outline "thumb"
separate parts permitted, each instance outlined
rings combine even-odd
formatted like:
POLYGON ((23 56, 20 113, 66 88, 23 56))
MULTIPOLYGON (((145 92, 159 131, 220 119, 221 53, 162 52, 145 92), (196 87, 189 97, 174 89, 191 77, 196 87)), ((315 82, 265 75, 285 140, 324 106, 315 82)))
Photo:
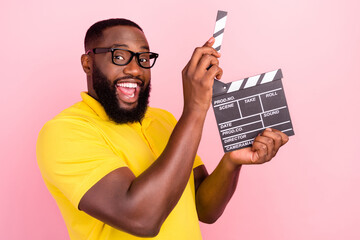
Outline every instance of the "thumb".
POLYGON ((259 159, 260 158, 258 152, 254 151, 256 152, 252 152, 251 157, 251 161, 252 163, 256 163, 259 159))
POLYGON ((259 160, 259 156, 257 152, 252 150, 251 147, 241 149, 230 152, 230 158, 234 160, 239 164, 251 164, 256 162, 259 160))
POLYGON ((202 46, 207 47, 205 46, 210 47, 214 44, 215 41, 215 39, 216 38, 212 37, 202 46))

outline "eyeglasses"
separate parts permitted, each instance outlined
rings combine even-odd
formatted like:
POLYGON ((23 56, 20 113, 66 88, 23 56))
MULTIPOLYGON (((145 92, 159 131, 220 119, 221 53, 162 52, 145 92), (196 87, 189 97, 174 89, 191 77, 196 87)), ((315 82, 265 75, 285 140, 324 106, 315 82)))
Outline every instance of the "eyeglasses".
POLYGON ((95 48, 91 50, 89 50, 85 53, 87 54, 90 52, 94 53, 94 54, 111 52, 112 56, 112 60, 113 64, 121 66, 124 66, 130 63, 134 56, 136 57, 137 62, 139 66, 143 68, 148 69, 153 67, 159 54, 151 52, 138 52, 136 53, 129 50, 118 48, 95 48))

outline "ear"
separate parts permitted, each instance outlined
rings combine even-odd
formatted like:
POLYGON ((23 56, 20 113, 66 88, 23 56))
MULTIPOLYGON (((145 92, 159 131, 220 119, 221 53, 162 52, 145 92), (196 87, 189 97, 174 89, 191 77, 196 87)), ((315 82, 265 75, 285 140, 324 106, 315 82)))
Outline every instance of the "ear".
POLYGON ((81 57, 81 61, 82 67, 84 71, 87 75, 91 74, 92 62, 92 58, 87 54, 83 54, 81 57))

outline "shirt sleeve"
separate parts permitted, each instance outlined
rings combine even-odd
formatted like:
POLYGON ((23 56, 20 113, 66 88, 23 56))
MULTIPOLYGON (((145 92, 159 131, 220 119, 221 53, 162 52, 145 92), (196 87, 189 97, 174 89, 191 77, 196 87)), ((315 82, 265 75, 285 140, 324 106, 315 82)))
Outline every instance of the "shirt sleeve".
POLYGON ((39 167, 46 182, 54 186, 77 208, 80 201, 83 196, 93 185, 110 172, 118 168, 127 166, 121 157, 115 155, 98 129, 88 122, 79 120, 59 119, 54 119, 45 124, 39 135, 37 145, 37 158, 39 167))

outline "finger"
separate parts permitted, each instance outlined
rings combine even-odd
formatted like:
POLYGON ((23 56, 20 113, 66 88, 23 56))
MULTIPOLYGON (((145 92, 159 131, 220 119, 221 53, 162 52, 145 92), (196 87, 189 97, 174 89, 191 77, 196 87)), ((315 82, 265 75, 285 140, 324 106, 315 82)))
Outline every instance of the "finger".
POLYGON ((283 146, 285 144, 289 141, 289 137, 284 133, 276 129, 272 129, 272 131, 273 131, 281 136, 281 140, 283 146))
POLYGON ((217 67, 219 64, 219 59, 211 55, 205 54, 207 55, 203 55, 199 61, 198 68, 199 69, 204 70, 202 71, 210 70, 210 68, 216 65, 217 67))
POLYGON ((276 154, 274 140, 271 138, 264 136, 260 135, 255 138, 254 143, 257 142, 265 145, 266 147, 267 152, 266 155, 266 161, 268 161, 276 154))
MULTIPOLYGON (((192 56, 189 62, 189 67, 192 68, 196 67, 198 64, 203 55, 211 55, 217 58, 221 56, 220 55, 214 48, 207 46, 203 47, 197 47, 194 51, 192 56)), ((208 67, 207 65, 206 67, 208 67)))
POLYGON ((258 161, 258 155, 257 153, 253 151, 251 147, 245 147, 247 148, 240 149, 233 151, 227 153, 233 161, 234 163, 239 164, 251 164, 257 161, 258 161))
POLYGON ((194 52, 193 53, 192 58, 195 60, 199 60, 199 57, 200 59, 202 55, 207 54, 212 55, 217 58, 218 58, 222 55, 220 53, 215 50, 215 49, 210 46, 202 46, 204 47, 199 47, 195 48, 194 52))
POLYGON ((215 38, 213 37, 212 37, 202 46, 205 47, 212 47, 215 42, 215 38))
POLYGON ((252 163, 258 163, 258 164, 266 162, 268 158, 268 152, 267 145, 259 141, 254 141, 251 149, 254 153, 251 159, 252 163))
POLYGON ((216 79, 220 80, 223 74, 223 72, 222 68, 219 68, 219 71, 217 72, 216 79))
POLYGON ((274 144, 273 152, 272 153, 274 157, 278 151, 279 148, 283 145, 282 142, 282 136, 277 132, 270 128, 268 128, 263 131, 262 136, 267 137, 272 139, 274 144))
POLYGON ((219 79, 221 79, 223 72, 222 68, 221 68, 217 65, 212 66, 209 70, 208 70, 206 74, 209 75, 207 76, 213 80, 214 78, 219 79))
POLYGON ((194 79, 202 80, 206 80, 212 83, 215 76, 219 74, 222 70, 218 67, 219 63, 218 59, 211 55, 206 54, 202 56, 196 68, 190 69, 190 65, 188 69, 189 73, 193 73, 194 79), (206 68, 210 65, 211 67, 211 71, 210 68, 206 68))
POLYGON ((186 66, 183 70, 183 76, 189 75, 188 76, 194 81, 199 81, 203 82, 204 86, 207 85, 211 87, 213 83, 213 80, 217 74, 221 76, 222 69, 218 66, 219 62, 218 59, 212 56, 208 55, 204 55, 200 61, 199 65, 195 69, 191 70, 189 66, 186 66), (212 64, 212 68, 208 70, 207 71, 205 66, 209 66, 207 65, 212 64))
MULTIPOLYGON (((212 47, 215 42, 215 39, 216 38, 212 37, 202 46, 207 47, 212 47)), ((208 71, 210 69, 212 65, 209 65, 207 68, 208 71)), ((220 54, 217 50, 217 52, 219 55, 220 58, 220 54)))
POLYGON ((209 69, 210 68, 214 65, 219 65, 219 61, 218 58, 212 55, 206 54, 205 54, 200 58, 198 66, 200 66, 205 69, 209 69))

